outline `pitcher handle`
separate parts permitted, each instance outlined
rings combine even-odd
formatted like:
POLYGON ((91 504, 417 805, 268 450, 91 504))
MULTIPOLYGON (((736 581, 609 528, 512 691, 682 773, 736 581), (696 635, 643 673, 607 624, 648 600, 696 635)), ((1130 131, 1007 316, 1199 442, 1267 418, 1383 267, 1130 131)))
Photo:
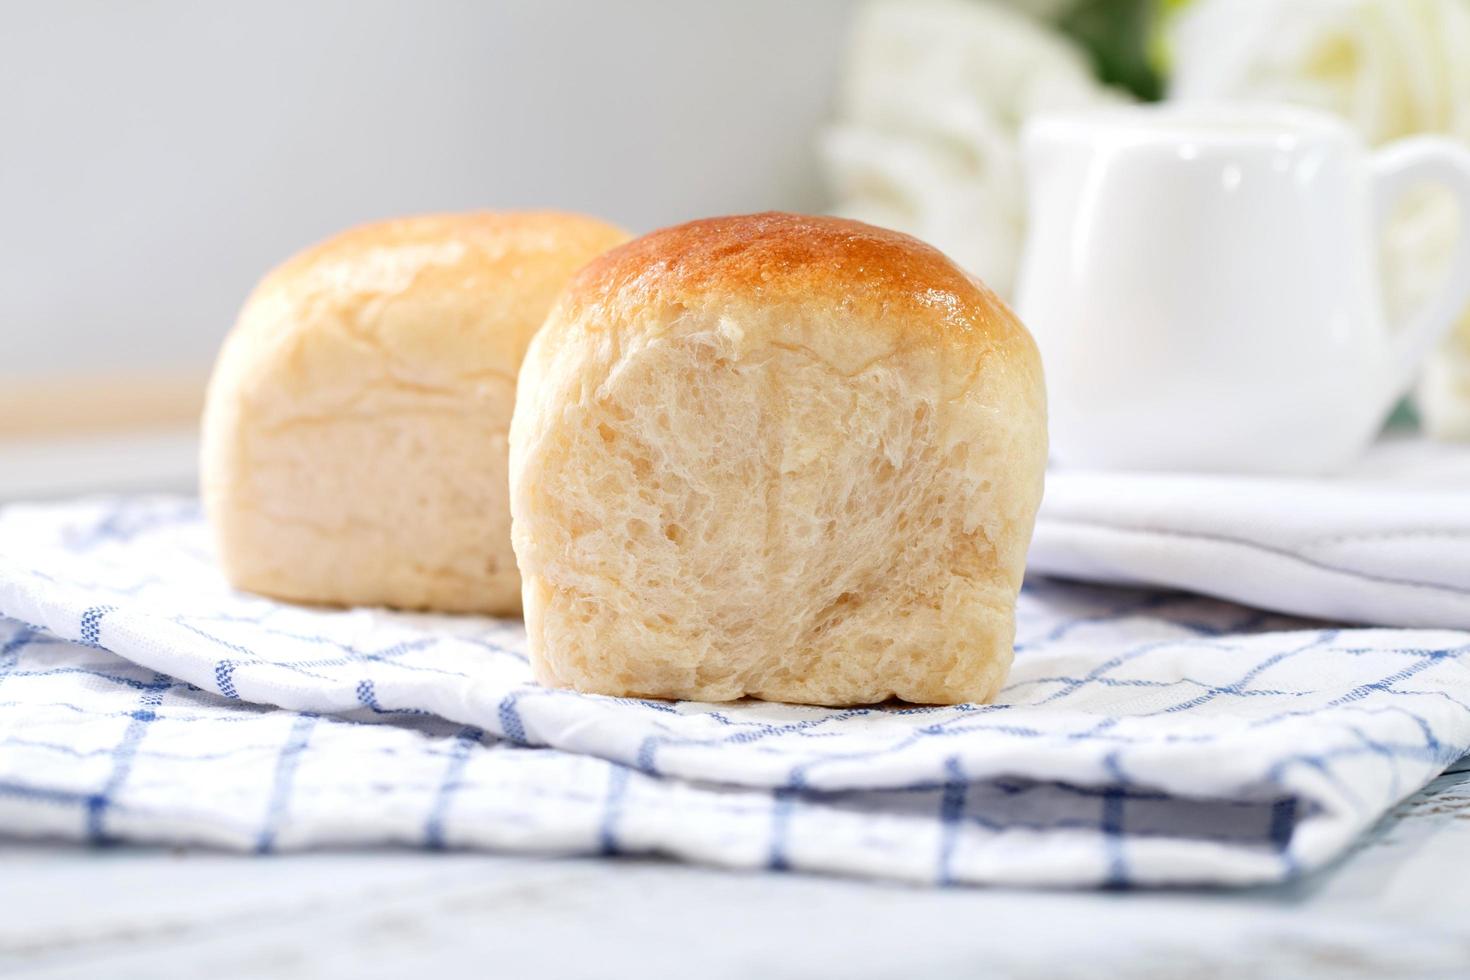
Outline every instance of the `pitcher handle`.
POLYGON ((1393 334, 1395 397, 1408 388, 1427 355, 1446 336, 1470 301, 1470 149, 1451 139, 1433 136, 1419 136, 1399 140, 1376 152, 1372 158, 1374 214, 1380 233, 1399 197, 1412 186, 1430 183, 1446 186, 1457 199, 1459 232, 1444 283, 1437 295, 1420 305, 1393 334))

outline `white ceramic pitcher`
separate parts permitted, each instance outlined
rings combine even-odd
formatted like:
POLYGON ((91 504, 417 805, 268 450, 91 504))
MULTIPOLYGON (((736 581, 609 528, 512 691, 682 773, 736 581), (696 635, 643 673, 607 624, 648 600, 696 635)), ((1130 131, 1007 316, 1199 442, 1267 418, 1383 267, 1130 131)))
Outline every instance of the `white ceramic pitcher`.
POLYGON ((1371 153, 1351 130, 1328 115, 1276 105, 1135 107, 1037 120, 1023 134, 1031 213, 1017 296, 1017 311, 1039 341, 1047 376, 1053 455, 1059 464, 1105 468, 1314 473, 1338 468, 1366 449, 1426 355, 1470 299, 1470 152, 1451 140, 1416 136, 1371 153), (1401 192, 1418 182, 1443 183, 1458 196, 1462 230, 1442 289, 1404 324, 1386 322, 1376 260, 1382 223, 1401 192))

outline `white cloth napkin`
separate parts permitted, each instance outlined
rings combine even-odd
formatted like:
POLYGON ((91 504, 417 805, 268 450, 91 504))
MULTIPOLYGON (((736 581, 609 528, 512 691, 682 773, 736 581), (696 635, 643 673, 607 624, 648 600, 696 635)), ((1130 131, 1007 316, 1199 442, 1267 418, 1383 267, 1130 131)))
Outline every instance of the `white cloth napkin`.
POLYGON ((656 853, 733 867, 831 871, 939 883, 1011 883, 1066 886, 1257 883, 1284 879, 1329 862, 1390 807, 1470 749, 1470 633, 1442 630, 1336 629, 1174 593, 1030 581, 1019 603, 1016 669, 996 705, 837 710, 746 702, 716 705, 583 696, 531 684, 518 621, 297 607, 232 592, 217 575, 194 501, 157 498, 3 508, 0 524, 0 833, 14 836, 204 844, 254 850, 388 844, 568 853, 656 853))
POLYGON ((1322 479, 1052 471, 1027 566, 1033 572, 1099 582, 1180 588, 1272 610, 1327 619, 1390 626, 1470 628, 1470 447, 1399 438, 1382 443, 1348 473, 1322 479))

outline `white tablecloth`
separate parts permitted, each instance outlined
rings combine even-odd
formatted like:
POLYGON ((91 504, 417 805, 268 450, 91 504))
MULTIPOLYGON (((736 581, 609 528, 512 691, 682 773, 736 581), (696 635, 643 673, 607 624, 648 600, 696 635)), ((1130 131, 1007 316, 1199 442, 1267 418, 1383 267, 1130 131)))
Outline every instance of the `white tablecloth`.
POLYGON ((1328 619, 1391 626, 1470 628, 1470 445, 1444 444, 1399 437, 1381 443, 1353 468, 1337 476, 1314 479, 1090 472, 1061 469, 1051 472, 1028 564, 1033 572, 1097 582, 1179 588, 1272 610, 1328 619))
POLYGON ((295 607, 231 591, 216 572, 195 501, 182 498, 126 498, 0 509, 0 834, 74 839, 198 843, 255 850, 389 844, 565 853, 659 853, 732 867, 819 870, 938 883, 1019 883, 1069 886, 1251 883, 1285 879, 1332 860, 1389 807, 1470 748, 1470 633, 1446 630, 1340 629, 1172 592, 1071 585, 1035 577, 1020 598, 1016 669, 996 705, 835 710, 745 702, 721 705, 601 698, 531 684, 518 621, 295 607))

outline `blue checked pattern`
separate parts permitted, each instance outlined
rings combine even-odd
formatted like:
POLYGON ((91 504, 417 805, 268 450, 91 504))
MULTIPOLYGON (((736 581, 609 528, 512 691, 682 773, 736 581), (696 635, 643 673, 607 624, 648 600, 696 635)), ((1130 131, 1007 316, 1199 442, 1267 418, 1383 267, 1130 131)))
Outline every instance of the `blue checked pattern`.
POLYGON ((1284 879, 1331 861, 1388 808, 1470 749, 1470 632, 1332 628, 1187 595, 1031 581, 1020 599, 1016 669, 997 704, 838 710, 754 703, 716 705, 601 698, 532 685, 518 621, 297 607, 229 591, 215 570, 195 502, 153 498, 5 508, 0 521, 0 833, 102 842, 194 843, 249 850, 384 844, 562 853, 656 853, 735 867, 833 871, 927 882, 1115 886, 1197 883, 1246 884, 1284 879))

